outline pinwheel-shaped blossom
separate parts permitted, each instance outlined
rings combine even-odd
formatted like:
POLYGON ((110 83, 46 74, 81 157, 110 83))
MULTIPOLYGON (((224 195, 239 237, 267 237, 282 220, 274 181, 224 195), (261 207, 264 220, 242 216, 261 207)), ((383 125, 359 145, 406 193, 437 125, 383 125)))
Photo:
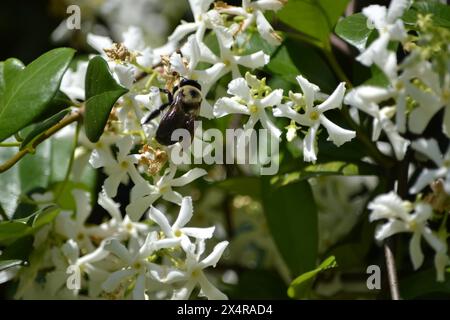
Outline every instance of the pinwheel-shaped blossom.
POLYGON ((103 186, 106 193, 109 197, 116 197, 118 187, 121 182, 127 184, 130 176, 135 184, 142 179, 139 174, 135 166, 138 161, 138 157, 135 155, 129 154, 133 145, 133 140, 131 136, 125 136, 116 143, 119 149, 115 159, 112 155, 105 153, 101 153, 96 150, 92 152, 89 162, 95 168, 103 167, 105 172, 108 176, 105 181, 103 186))
POLYGON ((223 241, 217 244, 212 251, 206 258, 202 259, 201 258, 205 250, 205 244, 203 239, 198 240, 196 245, 192 243, 186 253, 186 259, 184 264, 179 271, 174 269, 167 273, 168 283, 175 283, 184 282, 180 289, 175 290, 172 299, 177 300, 185 300, 189 298, 195 287, 200 286, 201 290, 201 294, 212 300, 223 300, 227 299, 227 296, 214 286, 208 279, 204 273, 204 270, 209 267, 215 267, 222 255, 228 245, 228 241, 223 241))
POLYGON ((243 0, 241 7, 229 5, 225 3, 221 3, 216 6, 217 12, 243 17, 243 21, 240 24, 239 30, 244 31, 255 22, 259 34, 269 43, 273 45, 278 45, 282 42, 280 36, 276 34, 272 27, 265 17, 264 15, 264 11, 277 11, 282 8, 284 1, 278 0, 259 0, 255 1, 247 0, 243 0))
POLYGON ((395 124, 391 120, 396 111, 396 107, 384 107, 380 109, 379 103, 387 99, 391 94, 389 91, 383 88, 368 86, 360 86, 347 94, 344 100, 346 104, 353 106, 363 111, 373 117, 372 132, 372 140, 377 142, 383 129, 392 146, 396 158, 399 160, 403 159, 410 142, 400 135, 395 124))
MULTIPOLYGON (((109 273, 106 271, 96 266, 95 263, 105 258, 109 254, 101 245, 91 253, 81 256, 79 247, 76 241, 72 239, 70 239, 59 248, 54 247, 51 252, 51 259, 56 269, 50 272, 46 276, 46 283, 45 285, 51 296, 55 296, 59 290, 62 290, 66 284, 68 279, 68 272, 80 272, 80 276, 78 280, 82 281, 81 273, 87 274, 89 277, 89 296, 96 298, 101 291, 100 283, 106 279, 109 273)), ((73 283, 74 286, 72 294, 76 295, 83 285, 82 283, 73 283)))
POLYGON ((193 215, 193 206, 191 197, 184 197, 182 201, 178 217, 171 226, 165 215, 155 207, 151 207, 149 213, 149 218, 156 222, 160 227, 166 238, 180 239, 183 249, 187 250, 191 244, 189 237, 200 239, 208 239, 212 237, 215 229, 215 227, 204 228, 184 227, 191 219, 193 215))
POLYGON ((374 221, 387 218, 387 222, 380 226, 376 232, 375 238, 380 241, 398 233, 412 233, 409 246, 409 252, 414 269, 418 269, 422 265, 424 258, 421 247, 422 236, 426 241, 436 252, 440 252, 444 249, 444 245, 441 240, 437 237, 427 225, 427 220, 431 218, 432 214, 432 207, 428 204, 419 202, 415 204, 402 200, 395 192, 381 195, 377 197, 369 204, 368 208, 372 211, 370 215, 370 221, 374 221))
POLYGON ((363 9, 362 12, 365 15, 378 31, 379 37, 368 46, 356 59, 368 67, 374 63, 383 70, 393 64, 393 59, 395 59, 395 53, 387 49, 388 45, 390 41, 403 41, 407 35, 402 20, 400 19, 404 12, 409 6, 411 2, 410 0, 393 0, 388 8, 378 5, 371 5, 363 9))
POLYGON ((214 107, 214 116, 221 117, 230 114, 242 114, 249 115, 248 121, 244 126, 244 131, 251 130, 259 120, 265 129, 269 130, 270 134, 277 139, 281 136, 281 131, 275 126, 266 113, 266 109, 277 105, 281 102, 283 91, 278 89, 268 93, 265 84, 265 79, 259 80, 254 76, 247 72, 245 78, 238 78, 231 81, 228 86, 228 93, 234 97, 225 97, 218 100, 214 107))
MULTIPOLYGON (((116 290, 120 285, 125 283, 130 279, 134 280, 134 287, 132 291, 132 298, 135 300, 145 300, 146 278, 155 265, 147 259, 157 250, 178 246, 180 241, 179 239, 158 239, 157 232, 150 232, 143 245, 139 245, 138 241, 133 238, 129 241, 128 248, 123 245, 118 239, 111 239, 105 240, 104 248, 116 256, 122 264, 123 268, 111 274, 102 285, 103 290, 110 293, 116 290)), ((160 267, 154 270, 159 271, 160 267)))
POLYGON ((186 185, 208 173, 204 169, 196 168, 190 170, 182 176, 176 178, 174 177, 177 171, 177 166, 169 166, 162 176, 155 176, 153 185, 141 178, 139 182, 135 184, 130 195, 131 199, 129 204, 126 209, 127 214, 132 221, 137 221, 141 218, 143 214, 155 201, 161 197, 165 200, 176 204, 181 205, 182 201, 182 195, 171 188, 176 187, 180 187, 186 185))
POLYGON ((304 94, 290 92, 289 96, 290 101, 277 107, 273 111, 274 116, 279 117, 287 117, 302 126, 309 127, 308 132, 305 138, 303 146, 304 152, 304 160, 310 162, 315 162, 317 159, 317 153, 315 143, 317 132, 321 124, 325 127, 329 135, 328 140, 331 140, 337 147, 349 141, 355 137, 355 132, 339 127, 328 119, 324 114, 325 111, 341 107, 345 91, 345 84, 341 83, 327 99, 316 107, 314 103, 320 95, 320 88, 301 76, 297 76, 297 80, 304 94), (301 115, 296 109, 300 109, 304 111, 301 115))
POLYGON ((445 154, 441 153, 438 143, 433 139, 426 140, 422 138, 417 140, 412 143, 412 148, 417 151, 421 153, 430 159, 437 167, 434 169, 423 169, 421 173, 417 179, 414 185, 410 188, 410 192, 414 194, 418 193, 425 187, 434 181, 442 177, 444 181, 444 188, 446 193, 450 194, 450 147, 445 154))
POLYGON ((231 29, 222 26, 218 26, 213 30, 215 30, 220 50, 220 62, 224 63, 226 67, 222 73, 222 76, 231 71, 233 79, 241 77, 241 74, 239 70, 239 65, 243 66, 252 70, 258 68, 262 67, 267 64, 268 64, 270 60, 270 56, 266 55, 262 50, 256 52, 248 55, 237 55, 233 50, 233 46, 235 42, 233 37, 233 33, 231 29))

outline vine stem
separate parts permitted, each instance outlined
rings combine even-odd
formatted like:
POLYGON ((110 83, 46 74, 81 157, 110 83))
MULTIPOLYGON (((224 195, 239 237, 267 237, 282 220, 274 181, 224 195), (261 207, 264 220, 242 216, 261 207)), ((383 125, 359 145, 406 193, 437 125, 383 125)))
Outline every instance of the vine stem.
POLYGON ((391 297, 392 300, 400 300, 400 296, 399 289, 397 273, 395 262, 395 258, 393 252, 390 240, 386 240, 384 244, 384 248, 385 258, 388 276, 388 280, 390 289, 391 297))
POLYGON ((19 142, 3 142, 5 143, 0 143, 0 147, 16 147, 20 146, 21 143, 19 142))
POLYGON ((1 165, 0 166, 0 173, 4 172, 11 168, 15 164, 26 155, 30 153, 34 153, 37 146, 44 141, 63 128, 76 121, 80 121, 82 117, 82 111, 77 111, 68 116, 50 128, 42 134, 29 146, 21 150, 1 165))

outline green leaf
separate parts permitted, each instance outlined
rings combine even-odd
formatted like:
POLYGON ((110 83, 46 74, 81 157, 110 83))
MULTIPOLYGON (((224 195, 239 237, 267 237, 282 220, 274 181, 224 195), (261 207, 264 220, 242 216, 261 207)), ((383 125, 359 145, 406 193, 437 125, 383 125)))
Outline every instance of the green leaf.
POLYGON ((15 58, 8 58, 4 63, 4 68, 3 75, 5 84, 5 88, 12 85, 12 84, 14 80, 20 73, 25 67, 23 63, 19 60, 15 58))
POLYGON ((31 63, 16 76, 13 79, 11 86, 7 83, 2 101, 2 105, 0 109, 0 141, 2 141, 26 126, 43 113, 45 112, 49 103, 54 96, 58 89, 62 78, 73 56, 75 51, 69 48, 59 48, 47 52, 31 63))
POLYGON ((320 54, 319 50, 309 45, 303 43, 299 43, 288 37, 274 54, 271 58, 270 62, 266 67, 270 72, 293 84, 298 88, 299 87, 295 76, 302 75, 309 79, 312 82, 316 84, 325 92, 332 92, 336 86, 337 80, 327 63, 320 54))
POLYGON ((450 295, 450 277, 447 276, 445 282, 436 282, 436 270, 433 268, 427 270, 415 272, 411 275, 405 278, 401 278, 399 282, 400 294, 403 299, 411 299, 429 296, 435 294, 433 295, 443 294, 450 295))
POLYGON ((270 184, 270 177, 263 177, 262 186, 262 195, 264 210, 267 219, 268 225, 274 240, 285 262, 289 268, 292 274, 300 274, 309 270, 313 269, 316 265, 318 246, 318 226, 317 209, 310 186, 307 181, 301 181, 280 187, 276 187, 270 184))
POLYGON ((329 46, 329 36, 339 18, 342 14, 350 0, 291 0, 277 13, 280 20, 297 30, 312 38, 317 45, 327 49, 329 46))
POLYGON ((368 38, 373 29, 369 29, 367 25, 367 18, 361 13, 357 13, 346 17, 338 22, 335 28, 335 33, 344 40, 350 44, 356 47, 359 51, 365 49, 368 38))
POLYGON ((245 270, 239 273, 239 281, 237 285, 231 286, 229 290, 225 290, 230 299, 286 299, 286 286, 284 282, 276 272, 264 270, 260 270, 245 270))
POLYGON ((290 285, 287 292, 289 297, 297 299, 307 298, 314 281, 318 274, 326 270, 337 267, 337 263, 334 256, 330 256, 321 263, 317 268, 302 274, 293 280, 290 285))
POLYGON ((45 112, 43 114, 36 118, 35 122, 42 122, 65 109, 66 109, 74 104, 68 96, 63 92, 59 90, 58 90, 55 95, 49 103, 47 107, 45 112))
POLYGON ((217 183, 216 185, 232 194, 245 195, 251 196, 252 198, 257 199, 261 197, 260 179, 257 177, 234 177, 236 178, 231 178, 217 183))
POLYGON ((27 234, 31 229, 31 227, 24 223, 15 221, 4 221, 0 222, 0 244, 6 245, 23 236, 27 234))
POLYGON ((0 62, 0 110, 1 108, 2 102, 2 98, 4 94, 5 87, 4 74, 4 62, 0 62))
POLYGON ((71 110, 63 110, 41 123, 37 124, 31 132, 26 136, 21 144, 20 149, 24 148, 31 143, 40 135, 63 119, 69 112, 71 110))
POLYGON ((284 186, 294 182, 305 180, 313 177, 322 176, 336 175, 343 176, 353 176, 362 174, 359 169, 357 165, 350 163, 343 162, 337 161, 319 164, 309 165, 300 171, 292 172, 276 176, 271 179, 271 183, 278 186, 284 186))
POLYGON ((116 101, 124 94, 129 91, 117 83, 111 73, 105 60, 99 56, 97 56, 90 60, 87 70, 85 87, 86 95, 85 128, 86 134, 90 141, 96 142, 100 139, 112 108, 116 101))

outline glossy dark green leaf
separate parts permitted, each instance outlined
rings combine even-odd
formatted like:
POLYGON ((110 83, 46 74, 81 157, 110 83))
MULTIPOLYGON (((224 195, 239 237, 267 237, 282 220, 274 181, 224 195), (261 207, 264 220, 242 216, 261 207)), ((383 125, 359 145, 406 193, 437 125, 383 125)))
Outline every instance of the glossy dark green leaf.
POLYGON ((59 87, 62 78, 74 54, 74 50, 69 48, 59 48, 50 51, 42 55, 31 63, 16 76, 10 86, 7 82, 2 101, 2 105, 0 109, 0 141, 2 141, 29 124, 46 110, 48 104, 55 95, 59 87))
POLYGON ((127 89, 118 84, 112 75, 105 60, 99 56, 97 56, 90 60, 87 70, 85 87, 86 93, 86 99, 85 122, 84 122, 86 134, 90 141, 95 142, 99 140, 102 135, 112 108, 116 101, 124 94, 129 91, 127 89))
POLYGON ((35 119, 35 122, 42 122, 63 110, 68 108, 69 107, 74 105, 74 104, 68 96, 63 92, 59 90, 58 90, 55 95, 51 100, 48 105, 45 112, 35 119))
POLYGON ((367 41, 370 34, 373 30, 368 28, 367 22, 367 18, 361 13, 357 13, 344 18, 338 22, 335 28, 335 33, 344 40, 350 44, 354 46, 359 50, 363 50, 366 46, 367 41))
POLYGON ((316 263, 318 247, 318 224, 317 209, 309 183, 306 181, 299 181, 286 186, 278 187, 271 185, 270 181, 270 177, 263 177, 262 182, 262 195, 264 210, 269 228, 276 244, 285 262, 289 268, 292 274, 301 274, 316 267, 316 263))
POLYGON ((5 84, 5 88, 12 85, 15 79, 25 67, 23 63, 19 60, 15 58, 9 58, 4 62, 4 66, 3 75, 5 84))
POLYGON ((219 187, 223 189, 232 194, 245 195, 251 196, 256 199, 260 198, 261 195, 260 180, 258 177, 236 177, 234 178, 227 179, 216 184, 219 187))
POLYGON ((25 223, 13 221, 3 221, 1 222, 0 223, 0 244, 4 245, 8 244, 21 237, 27 234, 28 234, 32 228, 25 223))
POLYGON ((290 298, 301 299, 308 298, 310 290, 317 275, 322 272, 337 267, 337 263, 335 257, 331 256, 326 259, 316 268, 310 271, 304 273, 299 276, 292 281, 288 289, 287 293, 290 298))
POLYGON ((63 110, 41 123, 37 124, 34 128, 24 139, 21 144, 20 149, 22 149, 31 143, 36 138, 40 135, 63 119, 70 111, 71 110, 63 110))
POLYGON ((329 46, 329 37, 335 25, 347 6, 350 0, 290 0, 277 14, 281 21, 312 38, 317 45, 325 48, 329 46))
MULTIPOLYGON (((19 174, 19 170, 18 166, 14 166, 7 171, 0 174, 0 204, 2 208, 8 217, 12 217, 18 205, 18 200, 20 196, 21 192, 21 188, 19 174)), ((13 156, 17 152, 17 148, 2 148, 0 154, 0 162, 2 163, 6 161, 13 156)))
POLYGON ((401 278, 399 282, 399 287, 402 299, 426 298, 427 296, 443 294, 450 296, 450 278, 447 273, 446 280, 443 282, 436 282, 436 270, 433 268, 429 268, 431 269, 416 272, 411 275, 407 277, 401 278))
POLYGON ((320 53, 318 49, 306 44, 297 42, 290 38, 288 38, 278 49, 271 58, 270 63, 266 66, 267 70, 287 81, 293 84, 300 90, 295 77, 299 75, 303 75, 312 82, 319 86, 324 92, 332 92, 336 86, 337 80, 329 66, 320 53))

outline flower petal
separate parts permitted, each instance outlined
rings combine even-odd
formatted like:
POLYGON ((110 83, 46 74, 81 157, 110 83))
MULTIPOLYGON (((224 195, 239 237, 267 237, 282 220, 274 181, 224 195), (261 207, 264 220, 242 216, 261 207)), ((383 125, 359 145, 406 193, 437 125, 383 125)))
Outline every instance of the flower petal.
POLYGON ((192 198, 190 197, 183 197, 179 213, 177 218, 172 227, 175 231, 185 226, 191 219, 193 215, 193 209, 192 198))
POLYGON ((329 98, 319 105, 318 104, 317 109, 321 112, 325 112, 325 111, 337 108, 341 108, 343 99, 346 91, 345 84, 344 82, 341 82, 331 95, 330 94, 329 98))
POLYGON ((340 127, 332 122, 322 114, 321 116, 320 114, 320 121, 323 126, 325 126, 329 136, 327 140, 331 141, 338 147, 347 142, 351 140, 356 137, 356 132, 351 130, 344 129, 340 127))
POLYGON ((211 253, 204 259, 199 263, 199 266, 203 269, 211 266, 215 267, 229 243, 228 241, 222 241, 216 245, 211 253))
POLYGON ((240 114, 249 114, 248 109, 246 106, 240 103, 235 100, 230 98, 224 97, 225 98, 221 98, 215 103, 214 108, 214 116, 218 118, 231 114, 237 113, 240 114))
POLYGON ((419 232, 414 232, 410 240, 409 246, 409 250, 410 256, 414 269, 415 270, 417 270, 422 264, 424 260, 424 256, 422 252, 421 245, 421 233, 419 232))
POLYGON ((207 278, 203 272, 200 272, 198 280, 201 287, 202 294, 206 296, 209 300, 228 300, 228 297, 212 284, 207 278))
POLYGON ((207 174, 207 171, 203 169, 199 168, 195 168, 188 171, 188 172, 181 176, 172 180, 169 184, 173 187, 179 187, 184 186, 201 177, 207 174))

